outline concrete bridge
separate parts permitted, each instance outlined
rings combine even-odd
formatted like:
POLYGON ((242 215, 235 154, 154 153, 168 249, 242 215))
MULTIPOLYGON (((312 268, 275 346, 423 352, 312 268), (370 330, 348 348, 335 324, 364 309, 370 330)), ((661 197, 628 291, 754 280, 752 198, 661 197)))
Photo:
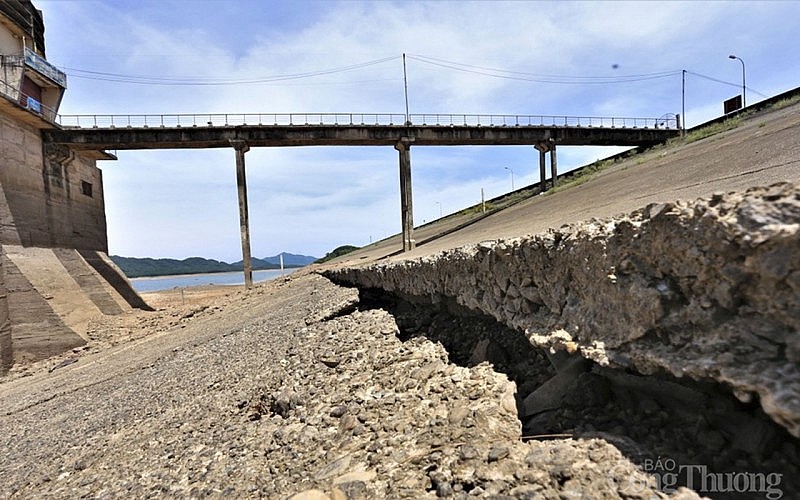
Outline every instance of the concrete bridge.
POLYGON ((399 154, 403 250, 414 249, 410 146, 525 145, 533 146, 539 153, 540 187, 545 190, 546 153, 550 152, 552 185, 557 185, 557 145, 574 146, 652 146, 680 134, 680 120, 674 115, 665 115, 660 118, 584 117, 574 116, 443 114, 298 113, 294 114, 199 114, 147 115, 60 115, 57 120, 60 127, 41 131, 45 143, 88 151, 149 149, 234 148, 236 155, 237 177, 245 283, 249 287, 252 281, 245 166, 245 153, 252 147, 323 146, 393 146, 399 154))

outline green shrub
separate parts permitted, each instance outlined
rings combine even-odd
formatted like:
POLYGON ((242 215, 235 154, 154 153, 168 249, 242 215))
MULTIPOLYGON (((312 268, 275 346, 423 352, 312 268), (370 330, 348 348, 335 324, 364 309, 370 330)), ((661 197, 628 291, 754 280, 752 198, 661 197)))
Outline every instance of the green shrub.
POLYGON ((315 263, 323 263, 329 261, 333 259, 347 254, 359 249, 360 247, 349 245, 343 245, 326 254, 325 256, 315 261, 315 263))
POLYGON ((770 106, 770 109, 777 110, 787 107, 800 102, 800 94, 794 96, 780 100, 770 106))
POLYGON ((712 124, 697 130, 690 132, 683 138, 685 143, 692 143, 720 133, 737 128, 742 123, 742 116, 738 116, 716 123, 712 124))

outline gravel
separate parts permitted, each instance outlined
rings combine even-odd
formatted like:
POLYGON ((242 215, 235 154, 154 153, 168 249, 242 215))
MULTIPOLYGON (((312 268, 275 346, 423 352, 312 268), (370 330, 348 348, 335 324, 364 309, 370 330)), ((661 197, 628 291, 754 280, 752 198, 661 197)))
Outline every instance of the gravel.
MULTIPOLYGON (((42 371, 0 385, 1 428, 0 495, 5 498, 72 498, 165 497, 374 498, 492 497, 497 498, 647 498, 668 496, 654 490, 658 478, 645 473, 609 441, 599 437, 522 440, 515 396, 516 385, 485 361, 470 367, 453 364, 442 344, 419 336, 400 340, 398 323, 385 309, 357 308, 357 291, 336 286, 321 277, 303 274, 231 296, 223 307, 211 308, 137 341, 80 357, 76 362, 52 372, 42 371)), ((696 498, 694 493, 666 488, 675 497, 696 498)))

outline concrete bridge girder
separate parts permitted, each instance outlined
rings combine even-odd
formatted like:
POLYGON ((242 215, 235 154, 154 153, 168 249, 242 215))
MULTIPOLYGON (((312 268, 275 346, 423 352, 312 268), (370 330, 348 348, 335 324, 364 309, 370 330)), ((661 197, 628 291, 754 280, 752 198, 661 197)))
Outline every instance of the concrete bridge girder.
POLYGON ((144 128, 51 129, 41 131, 46 142, 65 144, 74 149, 99 150, 216 148, 230 147, 230 140, 241 140, 254 147, 342 145, 340 146, 394 146, 401 137, 414 137, 417 146, 519 145, 526 146, 554 141, 561 145, 576 145, 640 146, 653 145, 679 135, 679 130, 663 129, 609 129, 586 127, 515 127, 437 126, 374 126, 263 126, 144 128))

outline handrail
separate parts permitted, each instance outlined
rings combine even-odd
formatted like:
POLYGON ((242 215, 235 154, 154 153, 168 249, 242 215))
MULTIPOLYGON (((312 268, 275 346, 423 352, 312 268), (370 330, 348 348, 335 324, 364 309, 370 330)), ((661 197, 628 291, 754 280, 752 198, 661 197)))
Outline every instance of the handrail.
POLYGON ((56 122, 64 128, 176 127, 261 126, 403 126, 450 127, 462 126, 497 127, 580 127, 603 128, 647 128, 678 129, 676 118, 610 117, 582 116, 483 114, 410 114, 406 123, 406 114, 378 113, 211 113, 207 114, 142 114, 120 115, 58 115, 56 122))

